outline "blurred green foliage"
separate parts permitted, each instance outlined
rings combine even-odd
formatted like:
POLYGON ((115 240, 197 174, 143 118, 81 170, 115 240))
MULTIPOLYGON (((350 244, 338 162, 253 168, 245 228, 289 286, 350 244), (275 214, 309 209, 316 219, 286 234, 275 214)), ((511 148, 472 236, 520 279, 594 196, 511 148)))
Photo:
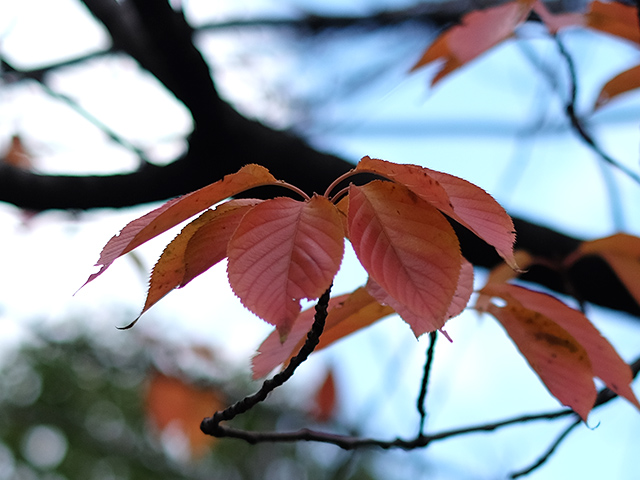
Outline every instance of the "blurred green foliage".
MULTIPOLYGON (((212 355, 204 355, 197 349, 148 338, 133 331, 115 332, 111 329, 90 332, 71 322, 55 328, 35 328, 30 331, 30 338, 13 351, 5 354, 0 367, 0 480, 64 480, 225 479, 297 479, 301 480, 348 479, 374 479, 368 465, 369 454, 344 452, 332 446, 309 444, 262 444, 253 446, 233 439, 216 440, 212 448, 198 458, 191 457, 184 437, 167 430, 159 432, 145 411, 145 393, 151 373, 159 371, 198 385, 207 385, 234 401, 257 387, 248 380, 248 372, 239 374, 212 355)), ((269 401, 233 422, 235 426, 254 429, 297 428, 310 419, 291 405, 269 401)))

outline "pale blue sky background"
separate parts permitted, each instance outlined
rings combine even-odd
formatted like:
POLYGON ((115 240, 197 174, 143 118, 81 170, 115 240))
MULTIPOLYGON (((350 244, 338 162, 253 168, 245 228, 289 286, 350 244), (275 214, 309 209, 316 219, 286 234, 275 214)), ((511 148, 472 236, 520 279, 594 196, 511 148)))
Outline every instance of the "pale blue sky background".
MULTIPOLYGON (((559 98, 523 55, 523 47, 511 42, 430 89, 431 67, 409 75, 408 70, 430 40, 417 35, 380 34, 319 42, 279 37, 267 29, 254 32, 202 33, 198 42, 214 69, 220 90, 245 112, 282 126, 300 125, 318 146, 355 159, 368 155, 398 162, 416 163, 460 176, 485 188, 511 211, 569 233, 590 238, 612 234, 620 225, 629 233, 640 234, 640 188, 618 172, 610 173, 623 206, 616 226, 599 161, 566 127, 559 98), (365 85, 349 90, 354 73, 363 75, 374 56, 378 70, 365 85), (313 108, 295 109, 295 101, 311 92, 321 99, 313 108)), ((26 220, 23 212, 0 203, 0 355, 19 339, 31 321, 59 322, 76 316, 110 329, 134 318, 144 302, 146 275, 128 258, 119 260, 98 280, 72 296, 90 273, 104 243, 129 221, 149 211, 155 204, 123 210, 82 213, 77 218, 51 211, 26 220)), ((430 394, 428 427, 432 431, 555 409, 557 404, 530 371, 494 320, 467 312, 446 326, 455 343, 439 342, 430 394)), ((364 423, 367 434, 384 436, 413 435, 418 424, 414 407, 427 339, 416 342, 407 326, 394 317, 316 356, 292 383, 302 391, 331 364, 337 367, 343 418, 364 423)), ((50 87, 75 97, 86 110, 128 140, 145 149, 153 161, 164 162, 181 150, 191 122, 183 109, 129 59, 107 58, 56 72, 50 87)), ((44 172, 107 173, 135 168, 135 158, 76 113, 44 94, 38 84, 0 85, 0 145, 18 132, 36 156, 36 168, 44 172)), ((248 368, 251 354, 271 328, 245 311, 227 287, 222 264, 156 305, 136 326, 176 338, 206 342, 248 368)), ((423 452, 380 452, 380 468, 389 470, 387 478, 417 478, 428 469, 433 478, 502 479, 509 471, 529 465, 546 449, 566 421, 531 425, 434 444, 423 452)), ((7 59, 26 69, 104 48, 106 35, 73 0, 0 0, 0 49, 7 59)), ((592 432, 582 426, 567 440, 548 464, 528 479, 584 478, 634 479, 638 468, 640 416, 622 401, 591 415, 592 432)), ((575 59, 580 79, 580 107, 587 110, 606 78, 640 61, 638 50, 601 35, 576 30, 562 36, 575 59)), ((638 172, 640 95, 631 94, 590 117, 594 135, 612 156, 638 172)), ((272 15, 294 15, 299 2, 209 2, 183 1, 195 24, 263 12, 272 15)), ((627 360, 637 355, 640 336, 637 321, 591 309, 592 318, 627 360)), ((554 45, 535 27, 520 32, 529 50, 553 72, 565 71, 554 45)), ((346 257, 334 292, 349 291, 362 283, 365 277, 352 255, 346 257)), ((173 233, 140 248, 140 258, 149 269, 173 233)), ((402 5, 398 2, 360 2, 348 10, 362 12, 372 5, 402 5)), ((566 98, 566 77, 559 75, 562 98, 566 98)), ((331 12, 327 2, 305 2, 331 12)))

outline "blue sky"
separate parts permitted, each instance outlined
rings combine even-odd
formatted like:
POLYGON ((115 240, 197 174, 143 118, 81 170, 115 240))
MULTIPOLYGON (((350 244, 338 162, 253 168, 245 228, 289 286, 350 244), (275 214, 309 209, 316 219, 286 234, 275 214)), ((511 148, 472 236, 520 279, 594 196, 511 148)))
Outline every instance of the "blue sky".
MULTIPOLYGON (((372 36, 348 46, 348 57, 338 43, 321 48, 310 42, 297 47, 265 31, 238 37, 231 33, 203 34, 198 43, 219 77, 221 90, 245 112, 285 126, 302 118, 286 101, 314 88, 341 90, 372 54, 380 57, 381 75, 350 96, 328 97, 305 117, 304 128, 317 146, 357 159, 364 155, 423 165, 460 176, 483 187, 514 213, 579 236, 591 238, 612 234, 621 226, 630 233, 640 234, 640 188, 618 172, 613 172, 614 189, 607 187, 599 159, 574 136, 560 115, 562 101, 525 58, 515 41, 485 56, 432 89, 428 86, 433 67, 409 75, 408 70, 430 39, 372 36), (314 54, 323 53, 333 68, 329 72, 301 47, 314 54), (613 216, 611 194, 618 195, 624 209, 613 216), (267 95, 288 84, 291 94, 267 95)), ((33 321, 58 322, 73 316, 101 322, 110 329, 136 317, 145 296, 146 276, 131 259, 120 259, 105 275, 73 296, 89 275, 104 243, 130 220, 149 211, 154 204, 124 210, 90 212, 75 218, 53 211, 29 219, 15 208, 0 204, 0 270, 0 306, 1 344, 12 344, 24 334, 23 325, 33 321)), ((439 342, 430 397, 429 427, 435 430, 505 418, 518 414, 552 410, 557 407, 494 321, 469 312, 447 324, 455 343, 439 342)), ((415 434, 417 414, 413 408, 427 339, 416 341, 401 320, 394 317, 316 356, 292 384, 299 389, 334 364, 345 396, 341 413, 346 420, 363 421, 363 412, 373 411, 364 429, 384 437, 415 434), (369 411, 372 396, 379 400, 369 411)), ((182 138, 191 125, 184 109, 127 59, 98 59, 54 74, 51 87, 75 96, 86 110, 119 134, 147 150, 153 161, 164 162, 185 147, 182 138)), ((36 84, 0 86, 0 143, 19 133, 36 156, 36 168, 44 172, 107 173, 136 168, 133 154, 110 142, 100 130, 42 92, 36 84)), ((248 368, 251 353, 271 328, 244 310, 227 286, 222 264, 156 305, 136 326, 210 344, 248 368)), ((73 0, 32 1, 0 3, 0 47, 7 58, 27 68, 92 51, 105 45, 104 33, 73 0)), ((435 444, 424 452, 381 452, 381 468, 434 469, 434 478, 493 478, 535 460, 562 428, 553 422, 435 444)), ((595 412, 580 433, 572 435, 549 464, 529 478, 631 478, 637 468, 639 415, 619 401, 616 406, 595 412)), ((637 50, 601 35, 576 31, 562 36, 575 59, 580 77, 580 106, 586 112, 605 79, 640 60, 637 50)), ((638 94, 631 94, 590 117, 590 127, 606 150, 621 162, 638 171, 638 94)), ((628 360, 635 355, 640 333, 632 320, 590 308, 594 321, 628 360)), ((533 54, 555 72, 565 68, 553 44, 534 28, 521 32, 533 54)), ((185 1, 191 18, 207 21, 234 16, 218 2, 185 1)), ((347 291, 365 281, 354 257, 348 255, 334 291, 347 291)), ((171 237, 169 233, 140 249, 139 258, 148 269, 171 237)), ((276 2, 234 2, 238 11, 292 13, 295 8, 272 7, 276 2)), ((565 99, 566 75, 559 73, 560 95, 565 99)), ((359 10, 371 4, 359 2, 359 10)))

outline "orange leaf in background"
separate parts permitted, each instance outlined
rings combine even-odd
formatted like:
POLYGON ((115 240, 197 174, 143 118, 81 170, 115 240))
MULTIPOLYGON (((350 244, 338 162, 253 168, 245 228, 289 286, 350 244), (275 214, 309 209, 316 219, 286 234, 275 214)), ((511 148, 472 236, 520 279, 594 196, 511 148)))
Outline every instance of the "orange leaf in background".
POLYGON ((637 44, 640 43, 640 27, 638 23, 637 11, 635 6, 625 5, 618 2, 606 2, 594 1, 590 3, 589 10, 586 15, 586 26, 610 34, 626 39, 637 44))
POLYGON ((585 421, 595 401, 597 394, 593 380, 593 373, 590 361, 586 351, 569 333, 552 320, 538 312, 526 308, 511 298, 507 298, 507 305, 500 307, 490 303, 487 309, 502 325, 521 353, 549 390, 561 403, 571 408, 585 421))
POLYGON ((213 412, 222 409, 225 405, 219 394, 214 391, 201 389, 176 378, 166 376, 160 373, 155 373, 150 379, 146 397, 146 410, 148 415, 161 431, 171 424, 175 424, 182 430, 189 441, 193 456, 203 455, 216 439, 202 433, 199 427, 203 418, 210 416, 213 412))
MULTIPOLYGON (((394 313, 391 307, 381 305, 362 287, 349 294, 342 295, 330 298, 325 328, 315 351, 325 348, 336 341, 372 324, 378 320, 394 313)), ((272 332, 260 346, 252 361, 253 378, 257 379, 265 376, 279 365, 286 362, 298 352, 304 343, 306 336, 314 321, 315 309, 309 308, 300 314, 285 342, 281 342, 279 336, 276 331, 272 332)))
POLYGON ((375 299, 383 303, 389 300, 387 295, 403 306, 404 312, 411 312, 411 318, 403 318, 410 325, 416 336, 442 328, 447 318, 447 312, 456 292, 461 269, 462 259, 458 240, 450 224, 438 210, 405 187, 397 183, 375 180, 361 187, 351 185, 349 192, 349 237, 358 258, 371 277, 386 293, 375 299))
POLYGON ((514 226, 510 216, 506 212, 489 194, 479 187, 458 177, 419 166, 407 164, 396 164, 366 156, 358 163, 356 170, 373 172, 402 184, 421 198, 464 226, 495 248, 501 257, 514 269, 518 268, 513 253, 515 238, 514 226))
POLYGON ((333 371, 330 369, 327 373, 322 383, 315 396, 314 408, 311 413, 318 422, 326 422, 332 418, 335 412, 337 402, 335 381, 333 371))
POLYGON ((246 212, 260 200, 231 200, 219 206, 214 210, 208 210, 184 227, 174 240, 167 245, 152 271, 146 302, 138 318, 168 293, 174 289, 185 285, 194 278, 226 257, 227 244, 236 227, 246 212))
POLYGON ((626 399, 640 410, 640 405, 630 386, 633 378, 629 365, 622 359, 611 345, 582 313, 569 307, 553 297, 539 292, 532 291, 522 287, 506 284, 493 284, 484 288, 481 293, 502 298, 508 302, 516 302, 525 308, 545 316, 571 335, 587 352, 592 368, 592 375, 601 379, 610 390, 626 399))
POLYGON ((253 187, 279 183, 264 167, 253 164, 242 167, 238 172, 226 176, 221 180, 186 195, 173 199, 143 216, 134 220, 125 226, 116 236, 112 237, 102 250, 96 266, 101 266, 100 270, 90 276, 83 286, 95 279, 105 271, 116 259, 171 228, 188 219, 194 215, 227 198, 253 187))
POLYGON ((607 82, 601 90, 595 104, 594 110, 596 110, 607 104, 617 96, 635 89, 640 88, 640 65, 638 65, 622 72, 607 82))
POLYGON ((286 337, 300 312, 300 299, 316 299, 329 288, 342 260, 344 245, 341 213, 327 198, 315 195, 309 201, 303 202, 283 197, 268 200, 254 207, 242 219, 228 245, 228 272, 229 282, 234 292, 248 309, 269 323, 275 325, 282 339, 286 337))
POLYGON ((598 255, 604 259, 610 266, 639 305, 640 303, 640 238, 627 234, 620 233, 604 238, 583 242, 574 255, 567 259, 567 263, 571 264, 583 256, 590 255, 598 255))
POLYGON ((2 161, 10 165, 26 170, 31 170, 33 167, 32 159, 31 155, 25 146, 20 136, 18 135, 13 135, 11 139, 10 145, 6 153, 2 156, 2 161))
POLYGON ((444 64, 432 81, 433 86, 448 74, 469 62, 496 45, 513 35, 516 27, 526 20, 536 0, 518 0, 501 5, 468 13, 462 19, 462 23, 449 29, 439 36, 412 68, 412 71, 437 60, 443 60, 444 64))

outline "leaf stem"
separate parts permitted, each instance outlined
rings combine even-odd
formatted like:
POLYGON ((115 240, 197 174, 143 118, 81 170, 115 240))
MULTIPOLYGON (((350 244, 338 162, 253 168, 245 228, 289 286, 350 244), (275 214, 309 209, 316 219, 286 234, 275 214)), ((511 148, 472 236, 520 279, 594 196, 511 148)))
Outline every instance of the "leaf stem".
POLYGON ((315 307, 316 311, 313 324, 307 335, 307 339, 297 355, 293 357, 285 369, 270 379, 266 380, 257 392, 244 398, 223 410, 215 412, 213 416, 203 419, 200 427, 203 433, 217 437, 234 436, 230 433, 233 429, 223 426, 221 422, 231 420, 237 416, 246 412, 267 398, 268 394, 283 384, 292 377, 295 371, 308 357, 319 343, 320 336, 323 332, 328 311, 328 305, 331 287, 329 287, 319 299, 315 307))

